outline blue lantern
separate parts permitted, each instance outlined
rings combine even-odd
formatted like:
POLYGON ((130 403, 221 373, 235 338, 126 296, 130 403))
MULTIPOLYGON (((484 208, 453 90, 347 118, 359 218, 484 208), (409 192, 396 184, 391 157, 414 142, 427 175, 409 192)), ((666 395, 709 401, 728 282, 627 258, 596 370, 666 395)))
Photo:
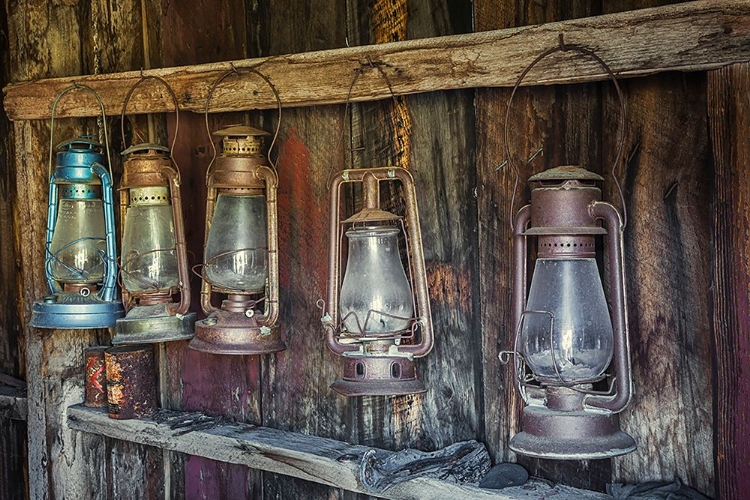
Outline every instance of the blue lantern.
MULTIPOLYGON (((116 320, 124 315, 124 310, 116 295, 116 279, 117 275, 112 180, 111 174, 105 167, 104 146, 87 136, 65 141, 57 146, 56 169, 50 174, 50 180, 46 242, 45 274, 50 294, 34 302, 30 326, 41 328, 82 329, 112 327, 116 320)), ((51 134, 54 133, 54 108, 51 134)), ((69 90, 84 86, 73 86, 69 90)))

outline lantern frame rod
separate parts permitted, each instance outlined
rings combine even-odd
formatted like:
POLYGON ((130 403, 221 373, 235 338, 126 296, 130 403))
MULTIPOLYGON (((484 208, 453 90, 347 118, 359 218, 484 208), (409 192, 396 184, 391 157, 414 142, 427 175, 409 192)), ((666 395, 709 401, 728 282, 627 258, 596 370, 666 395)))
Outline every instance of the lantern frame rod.
POLYGON ((418 210, 413 177, 406 169, 395 167, 377 167, 366 169, 349 169, 341 172, 332 179, 330 205, 329 260, 328 293, 323 321, 326 331, 326 342, 330 350, 339 355, 359 350, 359 344, 342 344, 338 342, 336 332, 339 322, 339 287, 341 276, 339 229, 341 221, 340 206, 342 186, 349 183, 363 183, 365 188, 366 209, 378 209, 379 201, 367 190, 379 189, 379 182, 398 180, 403 185, 406 217, 410 222, 406 227, 411 264, 413 268, 413 292, 418 308, 418 321, 422 326, 420 343, 413 345, 398 345, 398 351, 418 358, 427 355, 434 345, 434 337, 427 284, 421 232, 418 222, 418 210))
POLYGON ((609 236, 612 240, 607 247, 607 253, 611 285, 610 295, 613 303, 611 309, 612 321, 614 332, 614 346, 613 365, 615 378, 614 385, 615 391, 614 395, 588 395, 584 400, 584 405, 594 408, 604 409, 616 413, 623 411, 628 404, 632 396, 632 373, 629 352, 629 337, 624 280, 623 241, 621 236, 623 232, 621 217, 616 208, 607 202, 597 201, 588 206, 591 216, 605 221, 609 229, 609 236))

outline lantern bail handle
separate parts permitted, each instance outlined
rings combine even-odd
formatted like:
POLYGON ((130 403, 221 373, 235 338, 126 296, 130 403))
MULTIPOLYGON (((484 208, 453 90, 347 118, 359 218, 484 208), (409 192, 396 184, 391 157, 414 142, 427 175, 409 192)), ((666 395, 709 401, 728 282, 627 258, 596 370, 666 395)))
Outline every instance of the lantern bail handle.
POLYGON ((605 71, 614 84, 620 104, 620 120, 618 144, 614 161, 610 172, 619 194, 622 208, 623 218, 621 230, 627 226, 627 209, 622 188, 616 176, 616 169, 621 160, 625 139, 626 109, 623 94, 616 77, 610 68, 595 52, 580 45, 565 44, 563 36, 561 32, 558 36, 558 45, 547 50, 538 56, 525 68, 516 81, 507 105, 504 130, 504 150, 508 165, 512 168, 515 178, 513 192, 511 200, 510 221, 511 230, 513 227, 513 207, 519 182, 519 170, 513 160, 509 147, 509 123, 511 107, 514 97, 523 80, 527 75, 541 60, 554 53, 572 51, 594 59, 605 71))
MULTIPOLYGON (((390 79, 382 67, 387 64, 377 61, 375 63, 369 55, 365 55, 366 62, 360 62, 360 65, 354 69, 354 76, 349 86, 345 103, 344 115, 342 121, 341 131, 335 147, 334 152, 338 152, 341 148, 346 129, 343 125, 349 114, 352 103, 351 98, 352 92, 361 75, 368 69, 376 69, 378 73, 384 81, 389 91, 391 100, 393 101, 394 106, 398 106, 398 102, 397 97, 393 89, 390 79)), ((331 164, 326 184, 327 188, 330 189, 333 181, 335 169, 333 160, 331 164)), ((353 165, 354 148, 350 147, 351 160, 353 165)))
POLYGON ((174 106, 174 110, 176 121, 174 134, 170 148, 170 152, 174 150, 179 130, 179 104, 176 96, 171 86, 161 77, 154 75, 144 75, 141 71, 141 77, 129 90, 124 100, 121 115, 121 120, 123 124, 121 128, 123 149, 128 150, 125 135, 125 129, 124 124, 126 116, 126 111, 128 103, 137 87, 147 80, 155 80, 161 83, 165 88, 172 99, 174 106))
POLYGON ((75 90, 84 90, 92 94, 96 99, 99 105, 101 111, 102 127, 101 127, 104 138, 104 142, 107 158, 107 165, 111 179, 112 175, 112 171, 109 147, 106 115, 104 105, 98 93, 89 86, 73 82, 73 84, 62 91, 58 94, 53 102, 51 114, 50 131, 50 140, 48 170, 48 179, 52 179, 52 170, 54 151, 54 138, 55 116, 56 107, 63 96, 69 92, 75 90))
POLYGON ((211 100, 216 89, 223 80, 230 76, 234 75, 239 76, 243 74, 254 74, 260 77, 266 83, 273 93, 277 104, 277 111, 278 115, 276 129, 268 149, 267 159, 275 174, 276 168, 275 164, 271 158, 271 152, 277 140, 280 131, 282 104, 279 94, 276 88, 270 80, 269 77, 257 70, 255 66, 237 68, 234 63, 230 62, 231 69, 224 73, 214 82, 210 88, 207 96, 204 114, 205 114, 205 123, 206 129, 213 151, 212 159, 207 169, 206 175, 207 183, 210 176, 212 166, 215 162, 217 155, 216 145, 211 137, 211 132, 208 119, 211 100))

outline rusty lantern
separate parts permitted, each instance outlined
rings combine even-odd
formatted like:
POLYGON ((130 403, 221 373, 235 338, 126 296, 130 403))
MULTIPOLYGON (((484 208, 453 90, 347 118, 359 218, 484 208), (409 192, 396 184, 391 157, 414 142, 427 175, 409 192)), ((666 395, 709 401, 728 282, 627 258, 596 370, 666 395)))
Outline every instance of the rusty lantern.
MULTIPOLYGON (((126 317, 117 321, 113 344, 131 344, 173 341, 192 338, 196 314, 189 311, 190 303, 189 273, 181 199, 179 170, 171 155, 171 149, 157 144, 141 143, 123 150, 123 172, 120 191, 120 214, 123 231, 122 242, 121 273, 123 304, 128 312, 126 317)), ((160 77, 144 76, 132 86, 124 101, 121 117, 124 125, 128 101, 138 86, 149 80, 156 80, 168 91, 174 103, 176 122, 173 147, 179 130, 179 111, 177 99, 171 87, 160 77)), ((127 144, 123 125, 123 144, 127 144)))
POLYGON ((327 344, 332 351, 344 358, 344 376, 330 385, 333 390, 345 396, 414 394, 426 391, 424 384, 417 379, 413 359, 427 355, 433 347, 433 332, 414 181, 410 173, 402 168, 389 167, 367 169, 345 170, 334 179, 331 189, 329 269, 326 310, 322 319, 326 330, 327 344), (404 192, 405 219, 380 208, 380 182, 400 182, 404 192), (362 183, 364 208, 344 221, 340 220, 342 187, 354 183, 362 183), (348 241, 348 253, 342 248, 345 237, 348 241), (403 268, 406 261, 408 273, 403 268))
POLYGON ((515 349, 518 388, 526 403, 522 419, 523 431, 511 439, 509 448, 521 454, 550 459, 599 459, 625 454, 635 450, 635 443, 631 436, 619 430, 616 414, 626 408, 631 396, 631 379, 626 316, 622 242, 622 219, 617 209, 601 200, 601 192, 594 182, 604 180, 601 176, 576 166, 560 166, 533 176, 528 180, 539 184, 531 191, 531 203, 517 213, 514 229, 514 316, 516 327, 515 349), (603 238, 611 309, 608 305, 595 257, 597 238, 603 238), (537 237, 537 252, 531 284, 527 292, 527 239, 537 237), (604 391, 594 390, 596 384, 607 385, 604 391))
POLYGON ((179 172, 170 157, 170 149, 156 144, 138 144, 127 149, 122 153, 124 157, 120 204, 121 222, 123 227, 121 276, 123 301, 128 314, 117 322, 113 344, 130 344, 172 341, 192 338, 196 314, 188 311, 190 306, 189 276, 179 182, 179 172))
POLYGON ((214 133, 221 138, 221 151, 207 175, 206 237, 205 241, 201 306, 208 317, 196 323, 195 338, 188 344, 191 348, 210 353, 255 355, 272 353, 286 349, 277 324, 279 310, 277 227, 277 176, 262 151, 263 137, 271 134, 248 126, 233 126, 214 133), (212 302, 213 293, 226 295, 219 309, 212 302))

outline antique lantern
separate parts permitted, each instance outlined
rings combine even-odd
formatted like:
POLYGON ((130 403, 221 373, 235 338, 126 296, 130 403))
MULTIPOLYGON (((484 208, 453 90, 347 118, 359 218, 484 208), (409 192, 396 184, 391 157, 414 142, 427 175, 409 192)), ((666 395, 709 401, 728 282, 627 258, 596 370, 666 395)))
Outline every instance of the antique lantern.
POLYGON ((597 459, 625 454, 635 450, 635 442, 629 435, 619 430, 616 414, 626 408, 631 396, 631 382, 623 268, 622 221, 620 214, 612 205, 601 201, 601 192, 594 182, 603 180, 601 176, 576 166, 560 166, 533 176, 528 180, 538 184, 531 192, 531 203, 517 213, 514 229, 514 316, 516 327, 515 347, 518 388, 526 403, 522 419, 523 431, 511 439, 510 448, 520 454, 549 459, 597 459), (596 240, 604 239, 604 254, 607 265, 609 308, 596 261, 596 240), (527 239, 536 236, 537 248, 531 284, 527 292, 527 239))
POLYGON ((189 345, 193 349, 216 354, 241 354, 254 355, 272 353, 285 349, 277 323, 279 311, 277 225, 277 176, 262 151, 263 137, 271 134, 248 126, 231 126, 214 133, 221 138, 221 151, 207 171, 206 237, 205 242, 201 307, 208 317, 196 323, 195 336, 189 345), (220 307, 214 306, 213 294, 225 295, 220 307))
POLYGON ((427 355, 433 347, 433 333, 424 260, 414 184, 411 174, 403 168, 381 168, 346 170, 337 175, 331 186, 329 269, 326 309, 322 319, 326 332, 327 344, 332 351, 344 358, 344 375, 330 386, 333 390, 345 396, 414 394, 425 392, 425 385, 417 379, 413 359, 427 355), (400 182, 404 192, 405 219, 380 208, 380 182, 400 182), (342 222, 340 216, 342 209, 341 191, 344 185, 361 183, 363 192, 363 209, 342 222), (346 239, 349 251, 342 248, 346 239))
POLYGON ((116 253, 111 171, 104 165, 110 165, 106 121, 103 104, 95 91, 87 86, 76 84, 59 93, 52 106, 48 174, 50 179, 46 237, 45 274, 50 294, 34 302, 30 326, 41 328, 82 329, 111 327, 125 313, 116 296, 117 257, 116 253), (86 136, 64 141, 57 146, 56 167, 52 169, 56 106, 62 97, 72 90, 85 90, 95 97, 101 108, 105 146, 86 136))
MULTIPOLYGON (((189 275, 180 191, 180 177, 178 168, 171 157, 169 148, 155 144, 145 143, 132 146, 121 152, 124 158, 120 202, 121 226, 123 230, 121 250, 121 278, 123 302, 127 316, 117 321, 113 344, 154 343, 192 338, 196 314, 189 311, 190 305, 189 275)), ((157 79, 165 86, 175 102, 175 112, 179 123, 179 111, 171 88, 159 77, 144 77, 132 87, 123 104, 123 124, 128 100, 137 86, 149 78, 157 79)))

